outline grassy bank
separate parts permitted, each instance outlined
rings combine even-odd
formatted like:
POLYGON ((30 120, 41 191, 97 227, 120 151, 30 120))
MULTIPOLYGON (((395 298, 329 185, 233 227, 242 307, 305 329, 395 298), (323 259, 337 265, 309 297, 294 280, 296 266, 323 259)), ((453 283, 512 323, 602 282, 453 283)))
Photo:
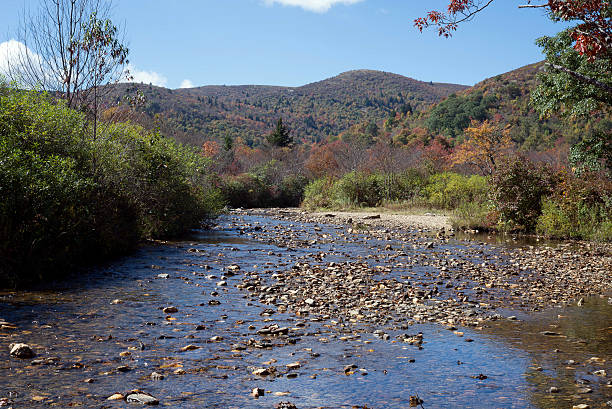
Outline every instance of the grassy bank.
POLYGON ((82 113, 66 108, 64 104, 39 93, 21 91, 0 84, 0 282, 5 285, 39 281, 60 276, 75 266, 88 264, 131 250, 144 239, 175 236, 200 225, 203 219, 215 214, 221 207, 220 193, 212 186, 208 161, 194 151, 161 136, 130 124, 104 124, 97 135, 93 136, 91 126, 82 113))

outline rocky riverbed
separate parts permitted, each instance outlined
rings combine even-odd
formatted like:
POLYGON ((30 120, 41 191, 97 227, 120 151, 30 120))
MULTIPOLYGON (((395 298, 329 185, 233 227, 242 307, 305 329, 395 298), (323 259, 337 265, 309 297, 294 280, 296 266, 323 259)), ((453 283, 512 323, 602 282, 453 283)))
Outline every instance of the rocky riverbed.
POLYGON ((612 256, 609 248, 581 243, 487 243, 485 239, 459 240, 447 225, 400 223, 372 214, 315 214, 280 210, 238 211, 223 217, 212 231, 199 232, 189 241, 158 244, 144 248, 136 255, 34 291, 0 293, 0 349, 5 351, 0 363, 0 406, 19 408, 42 407, 124 407, 147 404, 180 408, 203 407, 305 408, 496 407, 536 408, 579 407, 604 408, 612 405, 612 286, 610 276, 612 256))

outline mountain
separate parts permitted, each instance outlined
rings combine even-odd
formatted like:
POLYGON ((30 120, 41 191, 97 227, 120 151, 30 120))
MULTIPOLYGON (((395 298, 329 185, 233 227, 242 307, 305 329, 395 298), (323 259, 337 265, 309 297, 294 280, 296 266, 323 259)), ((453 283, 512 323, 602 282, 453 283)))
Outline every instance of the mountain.
POLYGON ((512 138, 519 147, 525 151, 546 150, 559 145, 570 145, 578 140, 594 127, 612 127, 610 116, 596 115, 586 120, 572 120, 555 117, 541 119, 530 103, 531 91, 537 86, 537 75, 543 68, 543 63, 539 62, 485 80, 468 89, 453 94, 415 115, 408 115, 395 121, 387 130, 395 140, 407 143, 416 138, 425 139, 438 135, 444 135, 453 143, 461 142, 464 129, 469 126, 472 119, 480 121, 487 119, 508 129, 512 138))
POLYGON ((293 138, 307 143, 320 141, 341 133, 360 121, 375 122, 381 121, 395 111, 421 111, 452 94, 467 89, 464 85, 424 82, 391 73, 368 70, 356 70, 343 73, 335 77, 298 87, 261 86, 255 85, 233 86, 206 86, 188 89, 173 90, 142 84, 114 84, 106 89, 105 105, 108 116, 118 110, 117 105, 127 96, 134 96, 140 92, 144 97, 144 105, 140 107, 140 114, 132 118, 146 126, 160 128, 166 134, 186 143, 200 146, 204 141, 212 139, 220 141, 228 134, 234 138, 240 138, 247 144, 252 146, 260 144, 265 136, 272 131, 279 117, 291 129, 293 138))

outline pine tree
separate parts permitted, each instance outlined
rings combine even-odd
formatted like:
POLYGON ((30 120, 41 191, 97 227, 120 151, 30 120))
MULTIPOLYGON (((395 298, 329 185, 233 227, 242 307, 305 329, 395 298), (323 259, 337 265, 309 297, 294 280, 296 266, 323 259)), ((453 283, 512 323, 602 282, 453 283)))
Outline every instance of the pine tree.
POLYGON ((292 144, 292 140, 289 131, 284 125, 282 121, 282 116, 277 123, 276 129, 270 134, 266 138, 269 143, 274 146, 281 147, 286 147, 292 144))
POLYGON ((233 147, 233 139, 230 134, 226 134, 224 138, 224 143, 223 147, 225 151, 231 151, 233 147))

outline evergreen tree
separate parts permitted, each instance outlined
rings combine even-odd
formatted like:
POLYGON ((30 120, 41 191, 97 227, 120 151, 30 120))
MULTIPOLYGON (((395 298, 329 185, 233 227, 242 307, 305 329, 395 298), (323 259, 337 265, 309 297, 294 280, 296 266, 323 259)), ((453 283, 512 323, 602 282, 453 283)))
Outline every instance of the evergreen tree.
POLYGON ((233 147, 233 139, 230 134, 226 134, 224 138, 224 143, 223 147, 225 151, 231 151, 233 147))
POLYGON ((282 116, 277 123, 276 129, 270 134, 266 138, 269 144, 279 147, 286 147, 292 144, 292 140, 289 131, 284 125, 282 121, 282 116))

